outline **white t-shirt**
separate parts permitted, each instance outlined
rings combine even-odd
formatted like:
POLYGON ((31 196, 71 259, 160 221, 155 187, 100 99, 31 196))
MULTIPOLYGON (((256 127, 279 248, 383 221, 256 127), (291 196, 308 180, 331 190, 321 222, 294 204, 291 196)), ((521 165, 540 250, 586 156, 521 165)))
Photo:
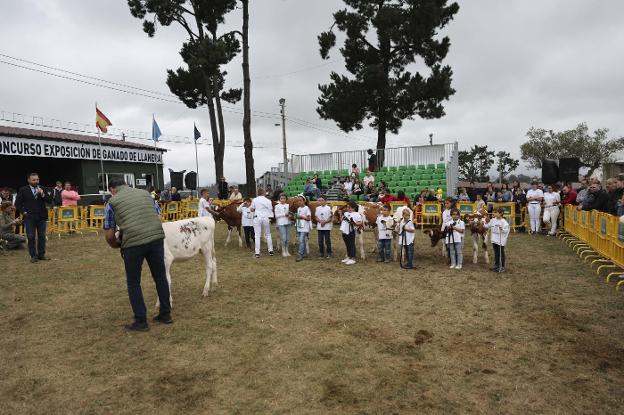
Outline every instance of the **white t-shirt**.
POLYGON ((454 229, 451 236, 450 232, 446 237, 446 243, 449 244, 454 243, 452 242, 459 243, 463 241, 464 233, 457 232, 460 230, 465 230, 465 223, 461 220, 456 221, 451 220, 451 221, 446 222, 443 226, 442 230, 448 228, 452 225, 454 225, 454 229))
POLYGON ((387 228, 392 228, 394 222, 392 216, 387 216, 379 215, 376 221, 377 226, 378 230, 378 239, 382 240, 392 239, 392 231, 387 228))
POLYGON ((308 206, 305 206, 297 208, 296 231, 299 232, 303 232, 307 233, 310 232, 311 220, 300 219, 300 217, 308 217, 312 215, 308 206))
POLYGON ((363 181, 364 187, 368 186, 368 183, 373 183, 374 185, 375 177, 371 175, 368 175, 364 177, 363 181))
POLYGON ((244 206, 244 204, 241 204, 237 209, 237 211, 241 213, 241 224, 243 227, 248 226, 253 226, 253 219, 254 215, 252 211, 251 213, 250 207, 244 206))
POLYGON ((352 192, 353 184, 351 181, 348 181, 344 183, 344 189, 349 193, 351 193, 352 192))
POLYGON ((211 204, 205 199, 204 198, 200 198, 198 205, 198 216, 201 217, 213 217, 212 213, 205 209, 207 208, 212 208, 211 204))
POLYGON ((452 220, 451 212, 450 209, 445 209, 442 214, 442 222, 443 224, 448 222, 452 220))
POLYGON ((551 192, 547 192, 543 194, 545 205, 545 207, 551 207, 559 203, 560 203, 560 195, 559 193, 551 192))
POLYGON ((484 226, 490 229, 491 234, 490 241, 501 246, 505 246, 510 232, 510 227, 508 222, 504 218, 502 219, 493 218, 484 226))
POLYGON ((526 195, 528 204, 529 203, 537 203, 541 202, 539 200, 535 200, 531 201, 528 199, 533 198, 543 198, 544 194, 542 190, 538 189, 535 190, 531 189, 529 189, 526 195))
POLYGON ((276 225, 279 226, 286 225, 290 224, 290 220, 288 215, 289 213, 289 205, 285 203, 284 204, 280 203, 275 206, 275 211, 276 225))
POLYGON ((255 216, 259 219, 265 219, 273 217, 273 209, 272 202, 264 196, 259 196, 254 198, 251 205, 251 208, 254 209, 255 216))
POLYGON ((317 206, 315 210, 315 215, 317 222, 329 220, 329 222, 323 225, 317 223, 317 230, 332 230, 333 225, 331 220, 332 214, 331 207, 327 205, 323 206, 317 206))
MULTIPOLYGON (((352 229, 349 220, 350 219, 357 223, 362 221, 362 216, 357 212, 345 212, 340 227, 341 232, 345 234, 349 234, 351 229, 352 229)), ((353 226, 353 230, 355 230, 355 226, 353 226)))
POLYGON ((399 226, 399 242, 405 246, 413 244, 415 236, 415 232, 407 232, 406 233, 405 229, 409 230, 413 230, 415 231, 415 227, 412 221, 408 219, 407 223, 404 219, 401 219, 399 226))

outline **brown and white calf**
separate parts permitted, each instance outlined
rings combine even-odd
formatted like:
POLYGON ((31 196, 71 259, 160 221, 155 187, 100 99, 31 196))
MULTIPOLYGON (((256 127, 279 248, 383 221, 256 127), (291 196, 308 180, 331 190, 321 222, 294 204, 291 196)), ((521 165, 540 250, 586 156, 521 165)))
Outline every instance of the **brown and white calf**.
POLYGON ((485 263, 489 264, 488 244, 490 243, 490 235, 489 230, 485 226, 485 219, 488 214, 483 208, 482 210, 465 216, 469 228, 471 233, 473 248, 473 262, 475 265, 478 261, 479 246, 481 246, 484 255, 485 263))
POLYGON ((227 237, 226 236, 225 247, 229 244, 233 230, 236 229, 238 234, 239 246, 240 247, 244 246, 243 245, 241 234, 241 230, 242 214, 236 209, 244 202, 241 200, 236 200, 238 201, 233 201, 226 205, 222 207, 218 208, 215 220, 223 220, 227 224, 228 228, 227 237))

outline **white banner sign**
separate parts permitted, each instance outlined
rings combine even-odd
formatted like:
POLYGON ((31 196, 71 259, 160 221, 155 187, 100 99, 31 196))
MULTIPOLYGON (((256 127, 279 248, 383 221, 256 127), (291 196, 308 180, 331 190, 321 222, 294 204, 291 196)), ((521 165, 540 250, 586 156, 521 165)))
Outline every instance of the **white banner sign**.
MULTIPOLYGON (((70 159, 95 160, 100 160, 100 149, 97 144, 93 144, 70 142, 64 142, 45 140, 0 136, 0 155, 36 157, 44 157, 70 159)), ((158 151, 145 149, 127 148, 102 145, 102 159, 105 161, 112 161, 142 163, 162 163, 162 154, 158 151)))

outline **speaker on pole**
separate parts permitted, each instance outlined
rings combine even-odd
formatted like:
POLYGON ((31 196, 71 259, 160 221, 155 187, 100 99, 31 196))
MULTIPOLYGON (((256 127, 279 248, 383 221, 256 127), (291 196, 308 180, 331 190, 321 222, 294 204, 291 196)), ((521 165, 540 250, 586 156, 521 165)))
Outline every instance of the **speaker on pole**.
POLYGON ((193 171, 189 171, 191 172, 186 173, 184 180, 185 185, 187 189, 192 190, 197 190, 197 173, 193 171))
POLYGON ((553 184, 558 182, 559 176, 559 168, 556 161, 547 159, 542 161, 542 182, 545 184, 553 184))
POLYGON ((180 171, 181 172, 176 172, 169 168, 170 176, 171 187, 176 187, 178 190, 182 190, 184 187, 183 180, 183 176, 186 170, 180 171))
POLYGON ((560 181, 565 182, 577 182, 579 178, 580 161, 579 158, 559 158, 559 175, 560 181))

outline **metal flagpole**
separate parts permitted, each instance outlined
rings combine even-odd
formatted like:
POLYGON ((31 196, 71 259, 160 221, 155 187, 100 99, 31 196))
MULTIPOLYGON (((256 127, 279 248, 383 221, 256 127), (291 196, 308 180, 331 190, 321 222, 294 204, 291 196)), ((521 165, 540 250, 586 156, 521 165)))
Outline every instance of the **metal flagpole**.
MULTIPOLYGON (((106 186, 106 177, 105 177, 103 161, 102 154, 102 147, 101 140, 100 129, 96 124, 96 128, 98 133, 98 135, 99 155, 101 168, 101 173, 103 189, 102 198, 105 202, 106 186)), ((96 119, 97 117, 97 102, 95 103, 96 111, 96 119)))
POLYGON ((152 137, 154 141, 154 149, 156 153, 156 160, 155 164, 156 168, 156 182, 154 188, 159 190, 163 190, 159 188, 159 175, 158 160, 157 141, 155 135, 154 127, 155 119, 154 115, 153 113, 152 133, 152 137))
POLYGON ((198 160, 197 145, 197 139, 195 139, 194 142, 195 147, 196 163, 196 183, 197 187, 196 191, 199 190, 200 185, 199 178, 198 160))

